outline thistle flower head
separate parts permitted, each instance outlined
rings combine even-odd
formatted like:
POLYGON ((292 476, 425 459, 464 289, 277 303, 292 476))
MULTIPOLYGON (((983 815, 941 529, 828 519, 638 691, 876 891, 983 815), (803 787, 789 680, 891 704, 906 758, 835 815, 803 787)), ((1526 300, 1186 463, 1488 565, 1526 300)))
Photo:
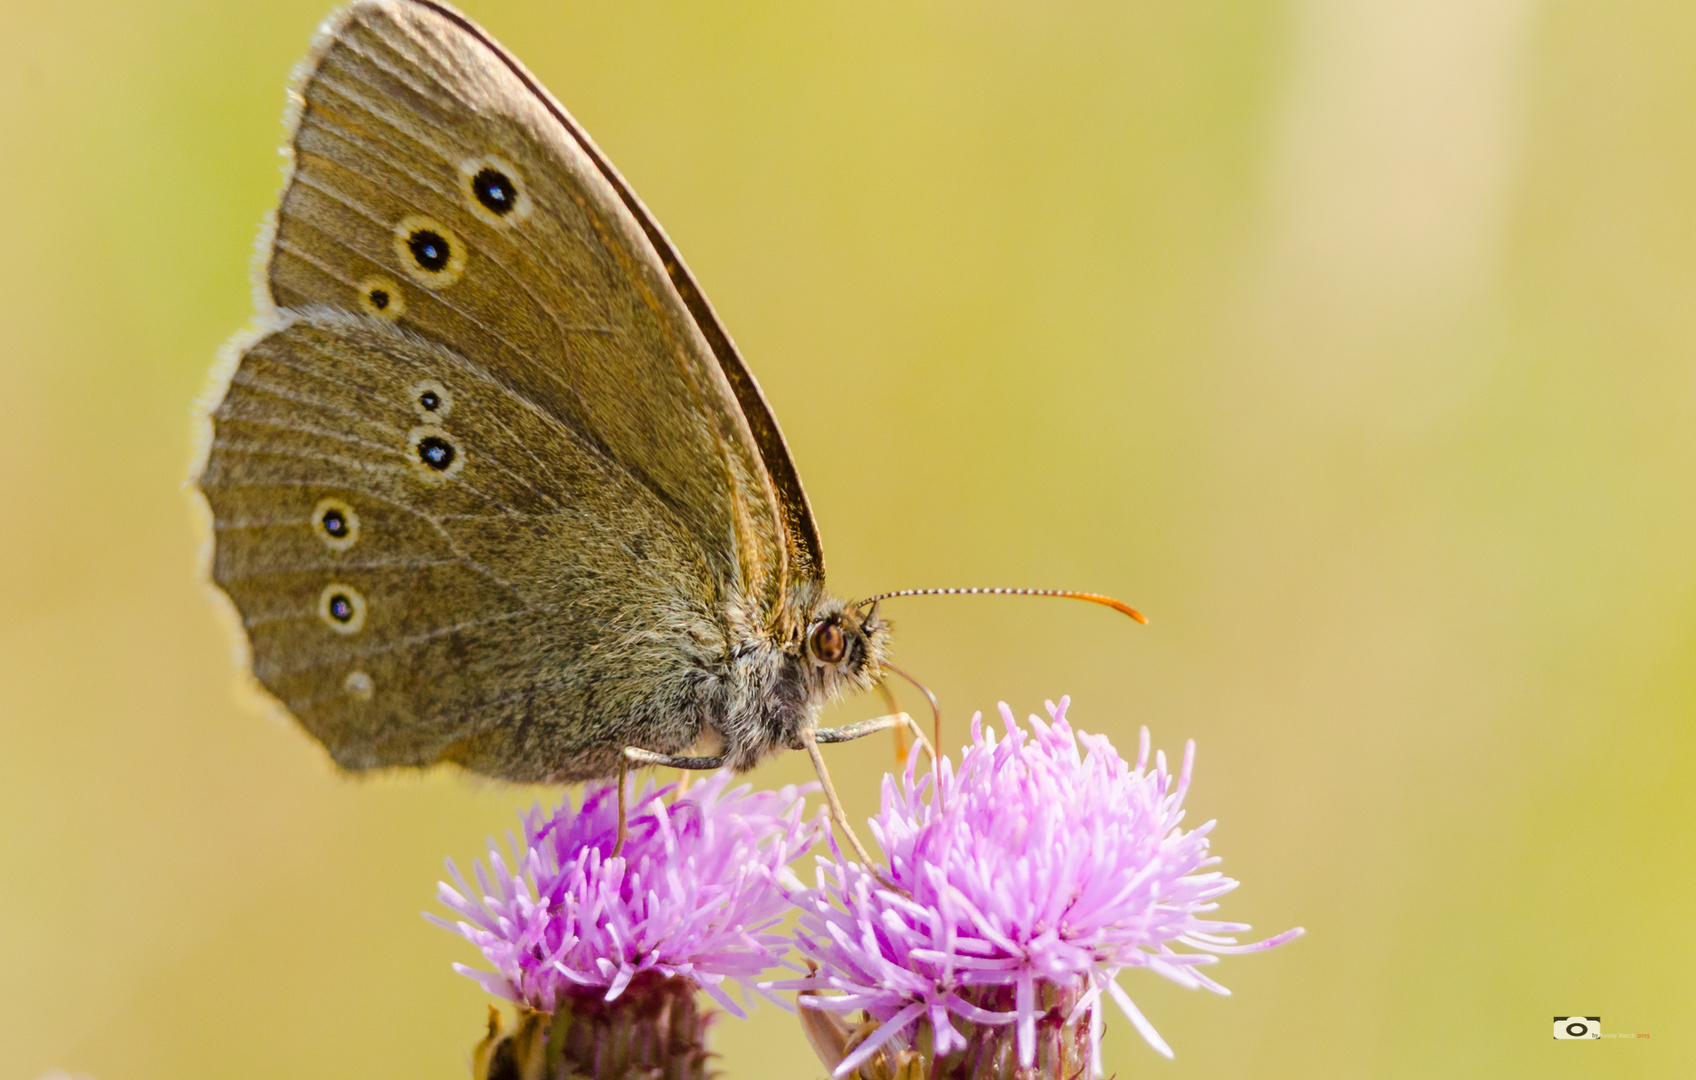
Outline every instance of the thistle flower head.
POLYGON ((888 859, 887 876, 909 895, 887 888, 865 866, 821 858, 816 889, 798 891, 790 897, 802 909, 796 941, 818 970, 812 977, 780 985, 808 991, 802 1005, 845 1013, 863 1009, 882 1025, 839 1064, 835 1075, 850 1073, 892 1038, 905 1043, 924 1020, 937 1058, 968 1047, 954 1020, 977 1032, 1013 1029, 1019 1068, 1030 1069, 1036 1057, 1039 1019, 1049 1031, 1088 1018, 1087 1046, 1093 1071, 1100 1073, 1101 998, 1111 995, 1152 1047, 1170 1057, 1171 1052, 1115 980, 1124 968, 1145 968, 1186 986, 1228 992, 1198 969, 1222 953, 1260 951, 1301 934, 1300 928, 1254 945, 1237 945, 1232 935, 1250 927, 1205 917, 1237 883, 1213 870, 1207 840, 1213 821, 1187 831, 1180 827, 1194 757, 1192 742, 1175 777, 1162 751, 1152 761, 1146 728, 1134 767, 1122 760, 1106 738, 1073 731, 1063 701, 1049 707, 1050 723, 1032 716, 1030 731, 1020 729, 1004 704, 1002 738, 976 717, 957 772, 945 758, 939 770, 919 769, 915 752, 900 779, 886 777, 874 830, 888 859))
POLYGON ((512 863, 491 840, 486 865, 474 860, 475 890, 449 860, 453 884, 439 883, 439 899, 460 918, 453 923, 432 915, 426 916, 472 941, 495 968, 492 972, 454 965, 493 994, 551 1013, 564 997, 593 994, 613 1001, 642 973, 691 979, 735 1016, 743 1013, 722 985, 728 980, 754 991, 758 974, 780 962, 789 940, 773 930, 788 908, 776 875, 818 838, 823 817, 804 818, 803 787, 751 793, 746 785, 727 791, 732 775, 721 772, 669 800, 675 785, 656 789, 651 782, 630 798, 626 846, 617 857, 617 785, 591 786, 578 809, 568 798, 551 814, 536 808, 522 816, 523 837, 511 837, 512 863))

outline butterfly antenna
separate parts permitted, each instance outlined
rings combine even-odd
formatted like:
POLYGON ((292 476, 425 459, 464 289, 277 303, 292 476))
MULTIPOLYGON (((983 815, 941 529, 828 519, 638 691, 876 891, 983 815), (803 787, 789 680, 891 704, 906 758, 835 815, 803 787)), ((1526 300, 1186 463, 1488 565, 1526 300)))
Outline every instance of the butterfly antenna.
POLYGON ((1147 624, 1148 620, 1141 612, 1114 598, 1100 594, 1074 591, 1014 588, 935 588, 931 589, 912 589, 889 592, 859 601, 855 606, 862 607, 885 599, 916 596, 951 595, 997 595, 1042 596, 1083 600, 1109 607, 1126 615, 1141 624, 1147 624))

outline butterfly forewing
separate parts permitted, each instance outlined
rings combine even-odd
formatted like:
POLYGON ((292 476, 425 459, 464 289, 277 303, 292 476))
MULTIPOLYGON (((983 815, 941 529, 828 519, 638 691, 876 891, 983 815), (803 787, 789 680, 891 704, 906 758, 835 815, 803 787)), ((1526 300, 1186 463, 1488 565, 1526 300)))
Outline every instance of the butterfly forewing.
POLYGON ((399 324, 455 347, 507 388, 559 420, 665 501, 713 559, 718 575, 756 593, 774 591, 782 581, 784 552, 776 504, 750 432, 707 345, 633 218, 599 172, 545 106, 480 42, 421 4, 357 4, 333 33, 302 87, 293 179, 282 198, 268 278, 274 301, 283 308, 314 302, 356 310, 370 307, 369 282, 379 277, 404 307, 399 324), (484 206, 478 176, 498 178, 507 206, 484 206))

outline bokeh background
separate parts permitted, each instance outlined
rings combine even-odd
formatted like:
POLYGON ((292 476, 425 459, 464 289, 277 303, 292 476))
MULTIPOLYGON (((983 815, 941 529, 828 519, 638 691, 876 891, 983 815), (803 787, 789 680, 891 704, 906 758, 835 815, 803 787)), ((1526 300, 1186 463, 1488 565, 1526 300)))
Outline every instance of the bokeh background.
MULTIPOLYGON (((676 238, 765 385, 814 499, 838 592, 959 584, 1085 587, 1118 594, 1153 615, 1146 629, 1085 604, 947 598, 894 603, 900 661, 941 693, 957 741, 972 710, 1072 694, 1076 721, 1129 745, 1144 723, 1164 748, 1200 743, 1192 821, 1219 817, 1215 849, 1244 884, 1222 909, 1268 933, 1305 924, 1298 944, 1219 965, 1229 1000, 1127 975, 1139 1004, 1178 1052, 1169 1065, 1111 1018, 1107 1065, 1121 1076, 1688 1076, 1696 1000, 1696 761, 1696 5, 1585 0, 870 0, 849 4, 465 0, 586 124, 676 238), (1555 1043, 1549 1018, 1570 1012, 1652 1039, 1555 1043)), ((184 487, 197 397, 218 344, 247 322, 249 245, 276 188, 283 82, 323 13, 323 0, 0 3, 0 816, 0 1077, 29 1080, 57 1067, 106 1080, 195 1077, 460 1077, 482 1021, 484 995, 448 968, 473 950, 423 921, 444 856, 469 857, 541 793, 444 774, 345 780, 298 730, 239 704, 226 629, 197 580, 199 522, 184 487)), ((771 1006, 716 1035, 732 1078, 821 1076, 790 1016, 771 1006)), ((890 745, 871 739, 831 758, 857 818, 870 812, 890 745)), ((807 776, 794 754, 754 774, 767 785, 807 776)), ((833 718, 873 715, 869 698, 833 718)))

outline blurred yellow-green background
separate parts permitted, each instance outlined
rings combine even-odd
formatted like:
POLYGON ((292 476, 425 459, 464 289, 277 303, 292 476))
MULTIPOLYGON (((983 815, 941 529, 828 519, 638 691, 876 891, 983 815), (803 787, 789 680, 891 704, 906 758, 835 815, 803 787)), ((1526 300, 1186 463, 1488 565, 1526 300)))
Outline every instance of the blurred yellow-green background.
MULTIPOLYGON (((1585 0, 930 0, 844 4, 467 0, 467 9, 539 73, 611 155, 675 237, 750 359, 785 427, 816 507, 838 593, 959 584, 1085 587, 1119 594, 1154 617, 1146 629, 1086 605, 990 599, 893 602, 900 662, 938 688, 958 741, 971 709, 1073 694, 1075 720, 1129 745, 1143 723, 1164 748, 1200 743, 1191 821, 1219 817, 1214 849, 1243 884, 1222 910, 1267 932, 1306 925, 1298 944, 1217 967, 1226 1000, 1129 974, 1126 985, 1178 1054, 1167 1064, 1110 1017, 1106 1064, 1121 1077, 1688 1076, 1696 1000, 1696 858, 1696 5, 1585 0), (1549 1018, 1572 1012, 1651 1039, 1554 1042, 1549 1018)), ((202 381, 218 344, 249 319, 249 245, 276 188, 283 82, 324 11, 321 0, 11 3, 0 25, 0 1080, 63 1069, 107 1080, 177 1077, 460 1077, 482 1021, 483 993, 448 968, 474 951, 422 920, 444 857, 470 857, 537 795, 449 774, 345 780, 305 735, 239 704, 226 629, 197 580, 198 522, 183 486, 202 381)), ((731 1077, 821 1076, 790 1016, 770 1006, 716 1033, 731 1077)), ((870 812, 890 745, 871 739, 831 758, 857 818, 870 812)), ((793 754, 754 775, 763 784, 805 778, 793 754)))

